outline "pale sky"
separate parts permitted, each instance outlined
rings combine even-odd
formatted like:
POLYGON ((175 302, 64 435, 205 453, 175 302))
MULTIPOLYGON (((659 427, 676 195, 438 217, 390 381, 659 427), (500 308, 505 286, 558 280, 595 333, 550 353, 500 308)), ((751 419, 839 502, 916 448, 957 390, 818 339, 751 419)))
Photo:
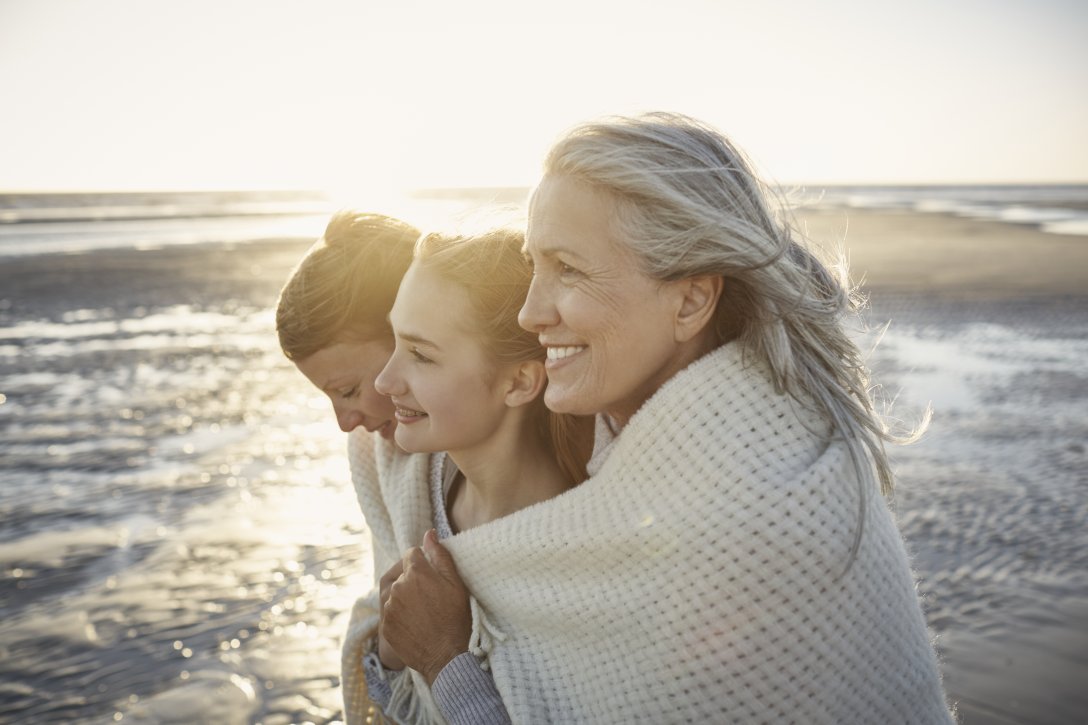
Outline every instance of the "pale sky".
POLYGON ((659 109, 684 112, 716 125, 744 148, 769 178, 786 183, 869 183, 1088 182, 1088 3, 1072 0, 857 0, 736 2, 707 0, 570 0, 433 2, 419 0, 274 2, 270 0, 0 0, 0 189, 316 188, 347 192, 423 186, 524 185, 534 182, 545 150, 567 126, 599 115, 659 109))

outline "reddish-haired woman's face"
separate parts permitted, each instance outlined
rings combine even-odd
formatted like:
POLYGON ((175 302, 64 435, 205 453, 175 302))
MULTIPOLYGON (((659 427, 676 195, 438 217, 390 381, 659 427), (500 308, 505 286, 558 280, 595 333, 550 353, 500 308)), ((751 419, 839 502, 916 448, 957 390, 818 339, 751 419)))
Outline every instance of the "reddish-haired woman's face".
POLYGON ((377 432, 385 439, 392 440, 397 425, 391 400, 374 389, 374 381, 389 359, 393 350, 393 341, 374 341, 337 343, 295 363, 297 368, 320 390, 330 398, 339 427, 346 433, 360 426, 371 432, 377 432))

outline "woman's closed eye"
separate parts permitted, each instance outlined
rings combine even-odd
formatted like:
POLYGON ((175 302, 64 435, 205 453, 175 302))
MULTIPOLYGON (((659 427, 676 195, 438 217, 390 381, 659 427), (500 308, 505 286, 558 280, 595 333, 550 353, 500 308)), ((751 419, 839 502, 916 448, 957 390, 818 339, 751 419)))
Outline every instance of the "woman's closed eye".
POLYGON ((582 275, 582 271, 573 266, 564 262, 557 262, 557 267, 561 277, 566 277, 568 278, 582 275))
POLYGON ((360 389, 358 385, 357 385, 347 388, 337 391, 340 396, 345 399, 351 399, 356 397, 359 393, 360 389))
POLYGON ((409 352, 417 362, 426 363, 430 363, 434 361, 430 358, 429 358, 420 352, 418 348, 414 347, 409 348, 409 352))

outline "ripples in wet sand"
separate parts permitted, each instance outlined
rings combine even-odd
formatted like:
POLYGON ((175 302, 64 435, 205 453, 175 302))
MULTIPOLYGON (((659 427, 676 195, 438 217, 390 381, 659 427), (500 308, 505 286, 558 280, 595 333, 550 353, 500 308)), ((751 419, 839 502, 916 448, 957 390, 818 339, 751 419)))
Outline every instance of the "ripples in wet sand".
MULTIPOLYGON (((0 269, 0 514, 5 522, 0 535, 0 716, 16 722, 329 722, 340 718, 339 643, 350 605, 371 579, 364 526, 351 490, 341 435, 325 403, 278 353, 271 312, 278 287, 305 245, 273 243, 12 259, 0 269)), ((1088 668, 1088 549, 1085 545, 1088 418, 1088 324, 1083 299, 951 304, 917 295, 876 299, 873 319, 894 321, 872 359, 879 379, 892 393, 902 388, 899 409, 909 412, 932 400, 936 414, 929 433, 916 445, 893 452, 900 480, 894 504, 919 575, 919 585, 943 661, 946 684, 966 723, 1071 722, 1088 707, 1079 682, 1088 668)))

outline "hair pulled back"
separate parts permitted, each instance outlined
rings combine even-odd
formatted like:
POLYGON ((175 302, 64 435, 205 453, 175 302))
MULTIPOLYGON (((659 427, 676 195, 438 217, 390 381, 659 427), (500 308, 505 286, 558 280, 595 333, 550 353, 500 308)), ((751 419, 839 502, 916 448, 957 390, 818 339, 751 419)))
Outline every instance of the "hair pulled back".
POLYGON ((381 214, 350 212, 345 211, 333 215, 324 234, 309 250, 293 271, 280 293, 276 313, 276 327, 282 349, 287 358, 298 361, 336 343, 392 338, 387 316, 394 302, 399 285, 412 260, 413 247, 421 232, 410 224, 381 214))
MULTIPOLYGON (((418 264, 464 289, 467 293, 481 340, 490 357, 499 365, 503 365, 544 359, 546 354, 536 335, 525 330, 518 324, 518 314, 526 299, 533 272, 522 251, 524 243, 523 232, 507 228, 498 228, 479 234, 463 234, 432 233, 420 237, 415 249, 415 259, 418 264)), ((530 411, 539 434, 549 447, 563 471, 574 484, 586 479, 585 466, 592 448, 592 417, 553 413, 545 407, 543 394, 530 403, 530 411)))

